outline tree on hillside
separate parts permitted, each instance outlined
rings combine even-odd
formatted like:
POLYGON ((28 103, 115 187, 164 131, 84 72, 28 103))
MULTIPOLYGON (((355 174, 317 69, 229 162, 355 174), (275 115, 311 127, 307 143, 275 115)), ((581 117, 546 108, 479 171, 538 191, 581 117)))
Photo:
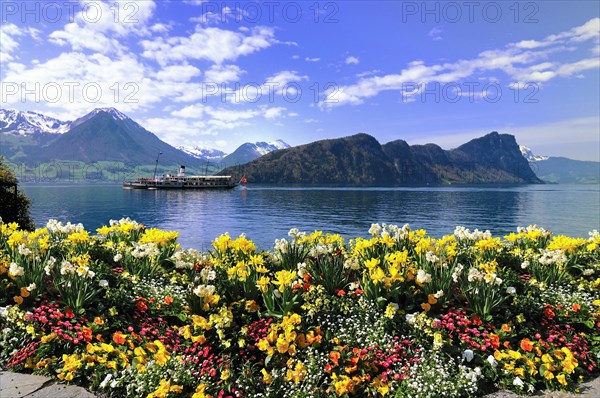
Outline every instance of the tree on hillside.
POLYGON ((17 180, 2 157, 0 157, 0 217, 4 223, 17 222, 22 229, 31 230, 36 228, 30 216, 29 212, 30 200, 22 193, 18 191, 17 180))

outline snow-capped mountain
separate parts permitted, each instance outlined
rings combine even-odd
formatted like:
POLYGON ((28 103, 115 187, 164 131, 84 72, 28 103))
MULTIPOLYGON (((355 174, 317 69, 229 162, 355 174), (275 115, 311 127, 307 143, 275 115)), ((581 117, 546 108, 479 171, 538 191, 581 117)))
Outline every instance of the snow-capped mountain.
POLYGON ((281 140, 275 140, 277 141, 265 142, 256 142, 254 145, 256 146, 256 150, 261 156, 273 151, 276 150, 289 148, 291 146, 281 140))
POLYGON ((74 127, 83 123, 89 120, 97 115, 102 112, 104 113, 108 113, 113 119, 117 120, 121 120, 123 121, 127 120, 134 121, 128 117, 124 114, 116 109, 111 107, 107 108, 96 108, 92 111, 84 116, 79 118, 72 122, 70 127, 74 127))
POLYGON ((52 134, 62 134, 69 130, 71 123, 70 121, 63 121, 31 111, 20 111, 12 109, 0 109, 0 133, 24 136, 43 133, 52 134))
POLYGON ((519 145, 520 150, 523 156, 530 162, 534 162, 539 161, 546 160, 550 157, 547 156, 535 155, 530 148, 527 147, 522 145, 519 145))
POLYGON ((282 140, 276 140, 268 142, 244 143, 229 155, 222 151, 215 149, 202 146, 189 147, 181 146, 176 148, 196 158, 230 165, 235 164, 241 164, 246 163, 275 150, 289 148, 290 146, 282 140))
POLYGON ((204 160, 219 160, 226 156, 225 152, 219 150, 198 145, 199 146, 192 147, 180 146, 176 148, 196 158, 204 160))
POLYGON ((281 140, 275 140, 277 141, 267 142, 244 143, 232 153, 223 158, 222 163, 227 166, 245 164, 266 154, 276 150, 285 149, 291 146, 281 140))

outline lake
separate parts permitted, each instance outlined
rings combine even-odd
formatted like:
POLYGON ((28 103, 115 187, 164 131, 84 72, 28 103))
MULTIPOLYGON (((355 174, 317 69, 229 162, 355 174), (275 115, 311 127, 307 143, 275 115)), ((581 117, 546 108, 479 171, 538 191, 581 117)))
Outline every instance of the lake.
POLYGON ((119 185, 91 185, 29 184, 20 187, 32 199, 31 213, 37 226, 44 226, 50 217, 61 221, 81 222, 90 231, 108 223, 110 219, 129 217, 148 226, 181 232, 179 241, 183 247, 207 249, 214 238, 227 231, 234 237, 244 232, 262 249, 271 249, 276 238, 287 238, 287 232, 293 227, 309 232, 316 229, 340 234, 346 237, 367 236, 371 223, 410 224, 413 229, 423 228, 436 237, 452 233, 458 224, 471 229, 488 229, 495 235, 502 235, 516 230, 517 226, 537 224, 558 234, 587 237, 590 230, 600 228, 600 187, 596 185, 544 185, 476 187, 412 188, 284 188, 253 186, 247 189, 191 191, 125 190, 119 185))

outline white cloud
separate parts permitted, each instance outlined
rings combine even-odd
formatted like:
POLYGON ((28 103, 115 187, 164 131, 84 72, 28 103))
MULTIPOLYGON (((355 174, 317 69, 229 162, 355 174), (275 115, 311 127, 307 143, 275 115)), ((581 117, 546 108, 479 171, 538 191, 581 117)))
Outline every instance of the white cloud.
POLYGON ((275 43, 274 30, 268 27, 256 27, 247 32, 238 32, 212 27, 204 28, 198 25, 195 32, 187 37, 181 36, 165 38, 159 37, 152 40, 144 40, 140 42, 144 50, 142 55, 148 59, 152 59, 163 65, 174 62, 179 62, 187 60, 208 60, 218 64, 228 61, 233 61, 241 56, 248 55, 269 47, 275 43))
POLYGON ((312 118, 307 118, 309 119, 305 119, 304 122, 308 124, 311 123, 319 123, 319 120, 312 118))
POLYGON ((348 64, 358 64, 360 61, 358 57, 352 56, 348 56, 347 58, 346 56, 345 63, 348 64))
POLYGON ((218 84, 239 81, 241 75, 245 73, 243 70, 236 65, 213 65, 209 70, 205 72, 205 77, 203 81, 218 84))
POLYGON ((188 119, 202 119, 204 115, 204 109, 205 107, 201 104, 195 104, 188 106, 178 110, 171 112, 172 116, 180 117, 188 119))
MULTIPOLYGON (((29 70, 23 65, 11 63, 6 70, 3 79, 4 84, 25 85, 27 90, 32 90, 36 94, 27 94, 25 98, 27 102, 34 102, 38 99, 49 107, 62 110, 63 119, 68 120, 86 113, 94 107, 115 106, 124 112, 132 111, 159 101, 166 88, 148 79, 150 71, 132 56, 123 56, 115 61, 102 54, 87 55, 80 52, 67 52, 45 62, 33 65, 29 70)), ((18 103, 23 101, 21 88, 17 94, 6 97, 7 103, 18 103)), ((171 93, 173 88, 169 87, 171 93)))
POLYGON ((565 63, 558 60, 548 61, 548 59, 570 49, 562 45, 567 41, 571 43, 594 39, 598 41, 598 34, 592 32, 600 23, 600 18, 595 18, 580 26, 559 34, 549 36, 541 42, 522 41, 508 44, 504 49, 485 50, 472 59, 460 60, 450 63, 427 65, 421 61, 410 62, 407 67, 398 73, 379 76, 364 77, 354 84, 340 87, 327 93, 324 101, 318 105, 322 108, 332 107, 347 104, 361 104, 366 99, 377 95, 381 92, 390 90, 404 92, 408 85, 424 85, 435 82, 442 83, 454 82, 486 72, 499 71, 506 73, 513 81, 546 82, 556 77, 570 77, 587 70, 600 68, 598 57, 565 63))
POLYGON ((170 25, 162 23, 156 23, 150 27, 150 29, 152 32, 164 34, 164 33, 168 33, 172 28, 170 25))
POLYGON ((163 68, 157 72, 156 76, 159 80, 163 81, 176 82, 186 82, 195 77, 200 75, 201 71, 196 67, 192 65, 170 65, 163 68))
POLYGON ((312 57, 307 57, 306 56, 305 61, 310 62, 319 62, 320 60, 320 58, 318 57, 310 58, 312 57))
POLYGON ((276 119, 282 117, 283 115, 286 110, 286 108, 282 107, 272 107, 270 108, 266 108, 263 112, 263 116, 267 119, 276 119))
POLYGON ((126 49, 119 39, 129 35, 143 35, 148 34, 147 24, 152 17, 156 6, 153 0, 134 2, 122 0, 107 2, 101 1, 89 2, 87 7, 76 13, 72 22, 65 25, 62 30, 53 31, 49 36, 49 41, 62 46, 69 45, 76 51, 89 50, 101 53, 123 53, 126 49))
POLYGON ((225 131, 251 125, 256 120, 264 119, 274 124, 280 119, 290 116, 285 107, 270 107, 265 105, 244 109, 222 107, 215 107, 197 103, 171 112, 170 117, 162 118, 149 118, 144 121, 144 126, 166 141, 175 146, 186 145, 195 145, 194 136, 209 135, 218 136, 225 131))
POLYGON ((296 82, 306 80, 308 80, 308 76, 304 75, 300 75, 297 71, 289 70, 284 70, 266 78, 264 82, 270 83, 274 83, 281 87, 286 85, 292 82, 296 82))
POLYGON ((199 6, 202 4, 207 2, 209 0, 183 0, 184 3, 187 4, 195 6, 199 6))
POLYGON ((428 33, 427 35, 430 37, 435 41, 442 40, 441 34, 443 33, 443 29, 442 29, 438 27, 433 27, 428 33))
POLYGON ((142 126, 155 134, 161 139, 174 146, 194 145, 197 141, 199 136, 210 135, 213 133, 208 132, 206 123, 201 120, 193 120, 176 117, 171 118, 150 118, 140 121, 142 126))
POLYGON ((28 36, 36 40, 39 38, 40 31, 34 28, 29 27, 27 28, 21 28, 14 24, 10 23, 7 23, 0 26, 0 63, 4 63, 16 60, 14 53, 19 47, 18 37, 28 36))

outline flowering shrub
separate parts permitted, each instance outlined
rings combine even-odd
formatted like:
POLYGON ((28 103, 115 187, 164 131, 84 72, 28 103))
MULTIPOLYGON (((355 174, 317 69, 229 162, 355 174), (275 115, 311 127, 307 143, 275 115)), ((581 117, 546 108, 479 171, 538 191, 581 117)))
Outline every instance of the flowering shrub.
POLYGON ((502 237, 457 226, 454 234, 436 239, 408 226, 372 225, 369 238, 345 239, 318 231, 307 233, 292 229, 286 239, 277 240, 272 251, 261 251, 244 235, 234 238, 226 234, 216 238, 209 252, 179 248, 176 232, 148 228, 130 219, 121 219, 90 233, 82 225, 49 221, 46 227, 32 232, 20 230, 16 224, 0 224, 0 325, 2 329, 0 363, 3 368, 52 376, 69 383, 77 383, 110 397, 182 397, 205 398, 228 397, 390 397, 478 396, 500 387, 527 394, 542 389, 573 390, 579 381, 597 375, 600 350, 600 233, 592 231, 588 239, 554 235, 534 225, 502 237))

